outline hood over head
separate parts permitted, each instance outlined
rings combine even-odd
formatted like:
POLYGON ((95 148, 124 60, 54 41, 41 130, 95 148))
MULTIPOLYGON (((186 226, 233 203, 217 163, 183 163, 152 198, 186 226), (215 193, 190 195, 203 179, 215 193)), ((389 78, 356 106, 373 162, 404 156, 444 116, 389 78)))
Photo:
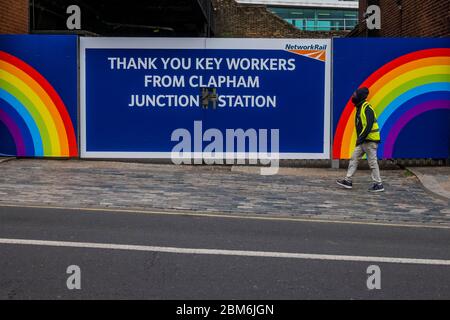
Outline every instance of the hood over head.
POLYGON ((360 87, 362 88, 359 88, 353 93, 352 98, 352 102, 353 102, 355 106, 359 105, 360 103, 366 100, 369 94, 369 89, 365 87, 360 87))

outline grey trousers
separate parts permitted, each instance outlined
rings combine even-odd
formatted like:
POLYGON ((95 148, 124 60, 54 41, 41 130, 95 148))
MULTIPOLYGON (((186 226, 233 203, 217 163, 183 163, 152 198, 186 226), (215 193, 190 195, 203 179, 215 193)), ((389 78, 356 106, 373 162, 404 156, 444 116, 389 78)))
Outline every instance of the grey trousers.
POLYGON ((368 162, 369 166, 372 171, 372 178, 374 182, 378 183, 382 182, 379 169, 377 158, 377 153, 378 143, 372 142, 364 142, 364 143, 356 147, 352 155, 349 165, 347 173, 347 179, 351 180, 357 169, 360 160, 364 154, 367 154, 368 162))

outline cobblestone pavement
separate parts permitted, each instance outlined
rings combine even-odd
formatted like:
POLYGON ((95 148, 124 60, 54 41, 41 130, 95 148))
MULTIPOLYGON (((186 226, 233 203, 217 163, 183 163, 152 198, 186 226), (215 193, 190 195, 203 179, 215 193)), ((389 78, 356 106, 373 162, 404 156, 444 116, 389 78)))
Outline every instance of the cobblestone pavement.
POLYGON ((370 182, 370 171, 361 170, 355 178, 353 190, 340 189, 334 180, 344 175, 344 170, 317 168, 282 168, 279 175, 271 176, 260 176, 255 167, 199 166, 182 166, 121 162, 70 160, 50 160, 22 159, 0 163, 0 204, 29 205, 46 205, 50 206, 173 210, 241 214, 310 217, 322 219, 343 219, 394 222, 429 223, 450 225, 450 207, 449 202, 435 196, 424 189, 416 177, 403 170, 383 170, 386 192, 374 194, 367 192, 370 182))

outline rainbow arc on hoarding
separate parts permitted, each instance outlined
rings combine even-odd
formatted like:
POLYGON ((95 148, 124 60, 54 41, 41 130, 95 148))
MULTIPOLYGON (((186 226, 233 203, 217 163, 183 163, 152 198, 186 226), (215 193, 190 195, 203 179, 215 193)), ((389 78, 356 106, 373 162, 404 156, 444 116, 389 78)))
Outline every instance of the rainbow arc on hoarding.
POLYGON ((44 156, 73 157, 78 155, 75 131, 66 107, 61 98, 52 86, 38 71, 22 60, 4 51, 0 51, 0 98, 3 102, 0 111, 0 119, 10 132, 15 144, 17 156, 44 156))
MULTIPOLYGON (((368 87, 370 92, 368 100, 372 105, 377 115, 381 133, 382 142, 379 148, 382 158, 394 158, 395 143, 401 131, 410 121, 424 113, 434 110, 450 110, 450 48, 435 48, 413 52, 402 56, 384 65, 368 77, 359 87, 368 87)), ((356 111, 350 97, 337 124, 334 138, 333 149, 333 159, 349 159, 355 147, 356 135, 354 120, 356 111)))

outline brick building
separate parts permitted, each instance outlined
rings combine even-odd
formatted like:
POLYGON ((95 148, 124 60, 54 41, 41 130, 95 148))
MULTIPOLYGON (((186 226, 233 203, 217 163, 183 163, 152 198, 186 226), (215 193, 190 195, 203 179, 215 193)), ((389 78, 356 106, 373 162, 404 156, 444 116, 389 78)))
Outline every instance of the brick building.
POLYGON ((378 36, 383 37, 450 37, 450 0, 359 0, 359 13, 360 21, 358 26, 348 35, 354 37, 378 36), (381 29, 377 31, 371 31, 367 29, 364 19, 364 15, 369 5, 378 5, 381 10, 381 29))
MULTIPOLYGON (((253 5, 238 3, 234 0, 211 0, 213 10, 211 23, 212 33, 198 33, 197 36, 236 37, 294 37, 321 38, 346 35, 357 37, 375 36, 390 37, 441 37, 450 36, 450 0, 359 0, 359 24, 350 34, 340 31, 325 32, 300 30, 268 10, 266 5, 253 5), (373 4, 380 5, 381 11, 381 30, 373 32, 367 29, 363 19, 367 6, 373 4)), ((30 14, 30 0, 0 0, 0 33, 7 33, 16 34, 33 32, 33 25, 30 29, 31 20, 36 22, 30 14)), ((154 29, 147 36, 155 36, 154 29)), ((198 3, 207 3, 205 0, 198 3)))
POLYGON ((125 9, 121 5, 121 0, 111 2, 104 0, 84 6, 87 0, 61 0, 57 2, 46 0, 0 0, 0 33, 40 33, 55 32, 69 33, 73 32, 66 29, 65 22, 67 15, 65 10, 69 4, 76 4, 80 6, 82 11, 82 32, 76 32, 84 34, 116 36, 198 36, 233 37, 258 37, 281 38, 285 37, 300 38, 328 38, 334 36, 345 36, 348 32, 336 30, 327 32, 300 30, 272 12, 264 5, 239 3, 234 0, 176 0, 170 1, 166 8, 159 3, 138 1, 135 5, 129 0, 125 9))
POLYGON ((267 9, 267 5, 255 4, 247 4, 239 3, 234 0, 212 0, 214 11, 214 22, 215 36, 220 37, 235 37, 288 38, 321 38, 340 37, 344 36, 349 32, 336 30, 323 32, 319 31, 314 31, 300 30, 267 9))
POLYGON ((0 0, 0 33, 19 34, 24 33, 28 33, 29 29, 29 0, 0 0))

